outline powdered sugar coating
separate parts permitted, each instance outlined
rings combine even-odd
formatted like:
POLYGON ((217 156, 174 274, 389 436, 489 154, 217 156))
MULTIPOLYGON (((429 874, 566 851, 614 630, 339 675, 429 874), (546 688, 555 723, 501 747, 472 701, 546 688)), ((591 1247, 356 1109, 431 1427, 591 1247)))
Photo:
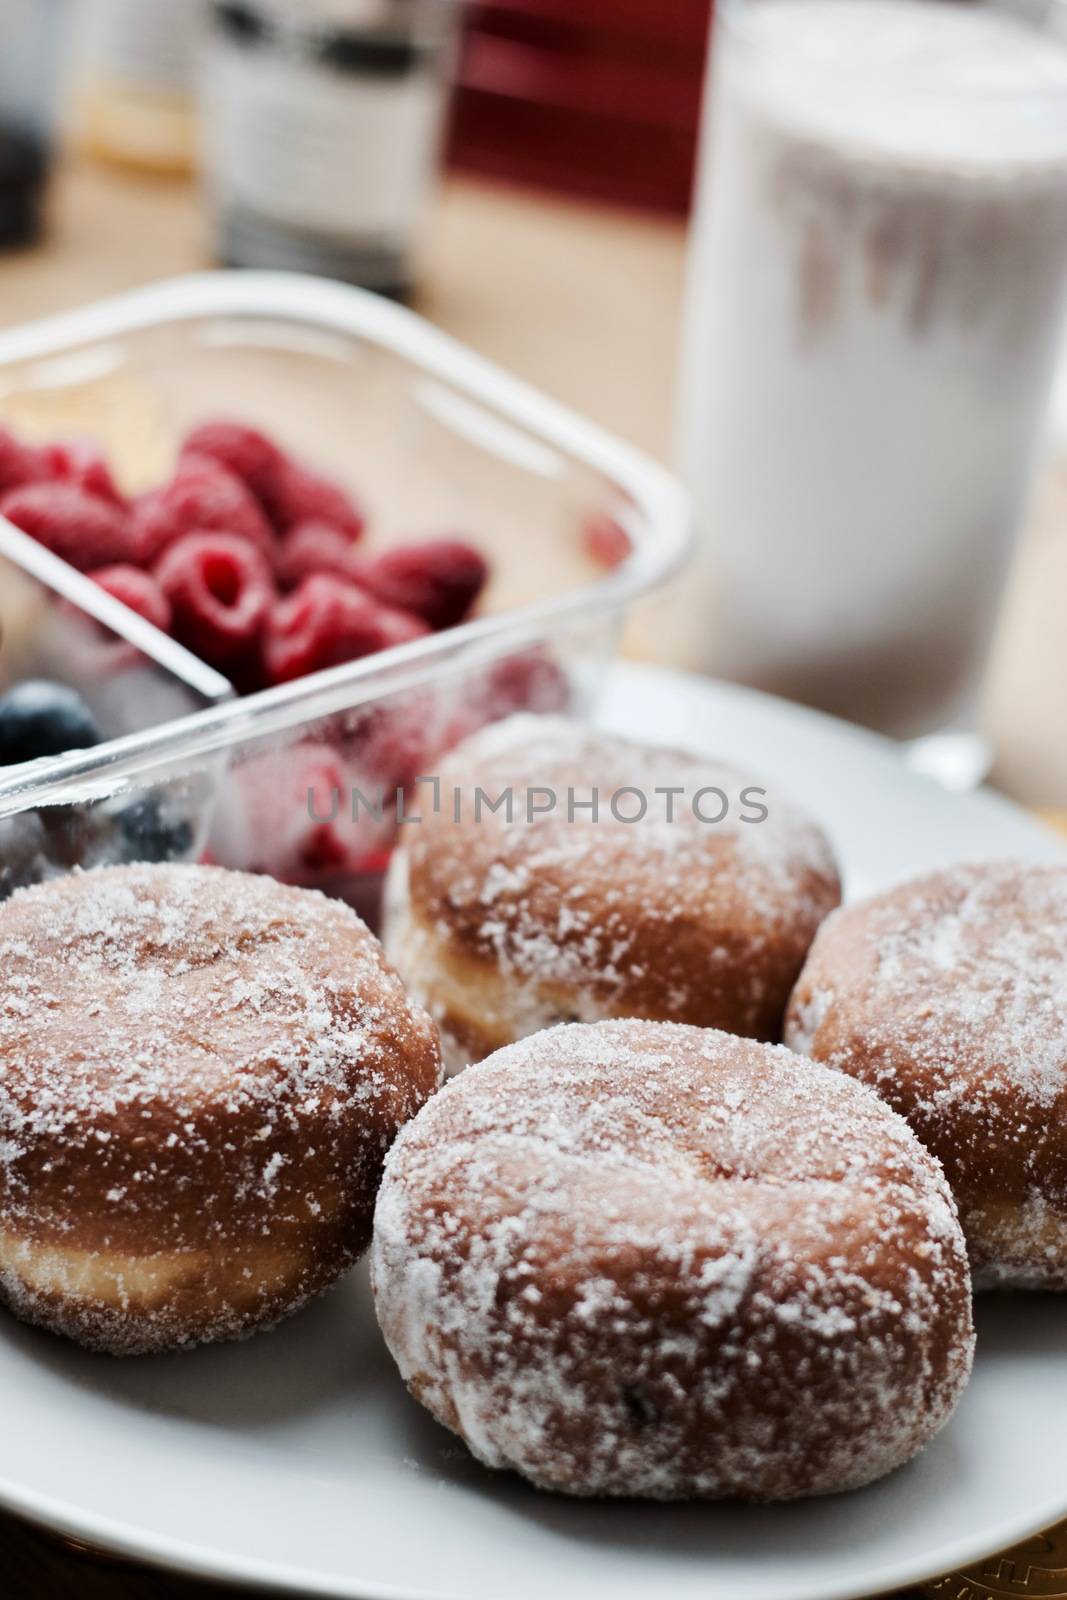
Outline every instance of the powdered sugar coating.
POLYGON ((449 1084, 404 1130, 388 1158, 376 1209, 372 1262, 377 1312, 387 1342, 414 1395, 489 1466, 513 1468, 544 1487, 576 1494, 788 1498, 859 1486, 913 1456, 948 1419, 967 1379, 973 1352, 967 1253, 942 1171, 901 1120, 869 1090, 776 1048, 671 1023, 608 1022, 557 1028, 506 1048, 449 1084))
POLYGON ((791 1002, 787 1019, 786 1040, 799 1051, 869 1083, 910 1122, 924 1144, 940 1157, 955 1192, 978 1284, 1067 1288, 1067 867, 994 862, 956 866, 911 882, 835 914, 820 932, 791 1002))
POLYGON ((337 1277, 368 1243, 370 1213, 384 1155, 397 1130, 434 1089, 439 1077, 439 1050, 430 1020, 409 1002, 372 936, 352 910, 319 894, 216 868, 166 865, 124 867, 77 874, 17 893, 0 910, 0 1293, 17 1314, 118 1354, 241 1335, 282 1316, 337 1277))
POLYGON ((440 767, 441 808, 407 831, 391 871, 385 938, 387 950, 414 994, 431 1010, 458 1059, 476 1059, 501 1044, 562 1020, 633 1016, 695 1023, 761 1038, 779 1038, 784 1005, 818 924, 841 896, 830 845, 818 827, 780 792, 717 762, 690 753, 643 746, 563 718, 523 716, 489 727, 452 753, 440 767), (479 789, 492 801, 510 792, 513 811, 475 811, 479 789), (530 818, 530 797, 536 807, 555 795, 554 811, 530 818), (587 807, 595 787, 600 799, 596 818, 587 807), (621 821, 610 805, 619 793, 618 812, 641 820, 621 821))

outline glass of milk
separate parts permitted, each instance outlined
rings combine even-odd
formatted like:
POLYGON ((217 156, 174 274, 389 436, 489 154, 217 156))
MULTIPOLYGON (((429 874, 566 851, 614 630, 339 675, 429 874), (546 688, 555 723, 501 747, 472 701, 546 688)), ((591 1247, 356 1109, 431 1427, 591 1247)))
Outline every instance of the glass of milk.
POLYGON ((722 0, 715 29, 690 263, 681 414, 684 471, 695 497, 703 560, 697 665, 920 742, 919 759, 948 756, 947 776, 966 782, 981 754, 966 740, 1013 542, 1026 502, 1058 346, 1067 267, 1067 3, 952 4, 950 0, 722 0))

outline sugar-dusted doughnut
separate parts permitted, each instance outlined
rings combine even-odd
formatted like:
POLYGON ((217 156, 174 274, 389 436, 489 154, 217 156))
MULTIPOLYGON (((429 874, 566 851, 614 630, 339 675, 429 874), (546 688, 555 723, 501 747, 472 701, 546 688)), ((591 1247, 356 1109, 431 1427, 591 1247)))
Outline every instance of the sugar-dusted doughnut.
POLYGON ((371 934, 348 907, 312 892, 216 868, 171 865, 121 867, 65 877, 19 892, 0 907, 0 1296, 18 1316, 102 1350, 124 1355, 242 1336, 279 1319, 336 1279, 366 1246, 383 1159, 393 1137, 438 1085, 440 1055, 432 1022, 409 1001, 371 934))
POLYGON ((956 1196, 977 1285, 1067 1290, 1067 866, 998 862, 950 867, 838 912, 823 926, 790 1003, 786 1037, 795 1049, 870 1084, 907 1119, 923 1143, 940 1158, 956 1196))
POLYGON ((840 885, 829 844, 818 827, 788 799, 727 767, 691 753, 642 746, 560 717, 510 719, 473 737, 440 765, 438 808, 423 806, 421 823, 405 828, 390 871, 384 939, 388 953, 411 991, 438 1020, 451 1069, 554 1022, 633 1016, 718 1027, 750 1037, 778 1039, 786 1001, 821 918, 840 901, 840 885))
POLYGON ((402 1132, 389 1155, 376 1209, 371 1270, 382 1333, 414 1395, 489 1466, 515 1469, 544 1488, 585 1495, 783 1499, 857 1487, 908 1461, 948 1419, 968 1378, 973 1350, 968 1263, 952 1197, 939 1166, 898 1116, 865 1087, 772 1046, 681 1025, 619 1021, 557 1028, 512 1045, 451 1081, 402 1132))

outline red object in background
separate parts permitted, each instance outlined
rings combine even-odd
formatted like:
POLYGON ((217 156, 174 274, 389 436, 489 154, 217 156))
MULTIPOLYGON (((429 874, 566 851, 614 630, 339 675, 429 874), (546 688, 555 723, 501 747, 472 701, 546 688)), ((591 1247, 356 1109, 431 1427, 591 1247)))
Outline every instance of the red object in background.
POLYGON ((591 197, 683 213, 689 208, 698 131, 704 61, 711 11, 709 0, 473 0, 468 9, 450 143, 450 160, 457 167, 591 197))

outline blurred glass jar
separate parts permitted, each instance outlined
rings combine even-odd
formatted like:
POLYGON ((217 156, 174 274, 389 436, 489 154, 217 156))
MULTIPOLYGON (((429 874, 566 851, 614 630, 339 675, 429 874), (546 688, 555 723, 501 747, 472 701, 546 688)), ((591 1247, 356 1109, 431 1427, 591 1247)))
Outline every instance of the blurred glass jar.
POLYGON ((40 232, 44 192, 51 164, 59 61, 67 7, 64 0, 0 0, 0 32, 4 41, 0 54, 0 248, 12 248, 31 242, 40 232))
POLYGON ((435 180, 452 71, 457 8, 452 0, 213 0, 204 81, 204 151, 217 254, 226 265, 314 272, 401 297, 413 288, 415 246, 435 180))
POLYGON ((76 31, 77 58, 73 76, 73 119, 76 138, 89 153, 152 171, 183 172, 192 169, 196 152, 195 78, 207 0, 81 0, 76 31))

